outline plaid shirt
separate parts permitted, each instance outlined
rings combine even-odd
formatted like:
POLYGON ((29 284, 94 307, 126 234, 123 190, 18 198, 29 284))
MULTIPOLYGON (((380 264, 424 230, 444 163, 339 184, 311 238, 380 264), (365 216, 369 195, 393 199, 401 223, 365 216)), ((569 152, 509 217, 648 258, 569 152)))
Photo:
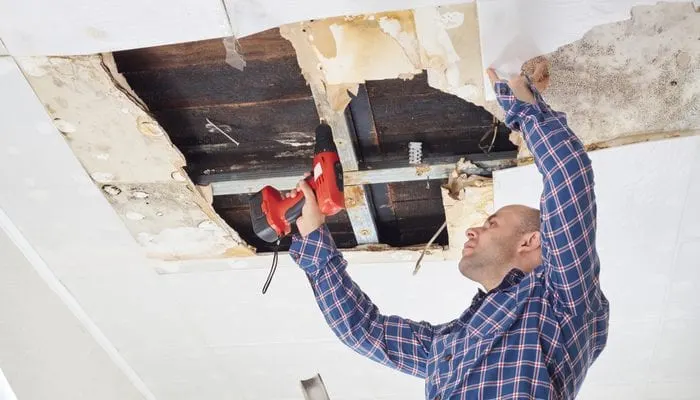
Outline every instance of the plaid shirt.
POLYGON ((513 268, 499 286, 487 293, 479 290, 468 309, 458 319, 439 325, 380 314, 378 309, 346 273, 346 264, 325 225, 303 238, 295 235, 290 251, 292 258, 304 269, 310 280, 317 301, 329 325, 340 340, 357 352, 377 362, 426 380, 426 399, 569 399, 575 397, 590 366, 606 346, 609 305, 599 286, 599 261, 595 247, 596 211, 591 163, 580 141, 569 128, 564 114, 552 111, 533 87, 538 102, 533 105, 516 100, 507 84, 501 81, 495 85, 498 101, 506 112, 505 123, 514 130, 522 131, 544 181, 544 190, 541 199, 542 264, 529 274, 513 268))

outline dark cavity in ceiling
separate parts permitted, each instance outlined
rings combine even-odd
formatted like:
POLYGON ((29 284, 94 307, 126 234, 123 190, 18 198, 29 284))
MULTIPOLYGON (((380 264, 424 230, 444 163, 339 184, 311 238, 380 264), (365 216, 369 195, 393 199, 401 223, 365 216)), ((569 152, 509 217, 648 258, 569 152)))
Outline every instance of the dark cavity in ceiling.
MULTIPOLYGON (((194 182, 200 184, 233 179, 240 173, 257 173, 263 176, 273 176, 309 170, 313 153, 313 133, 319 119, 311 93, 301 73, 293 47, 273 29, 240 40, 242 54, 247 63, 243 72, 226 64, 226 51, 220 39, 118 52, 114 54, 118 69, 187 159, 187 171, 194 182)), ((429 87, 425 73, 408 80, 368 81, 346 109, 346 116, 355 133, 354 144, 361 170, 391 161, 408 164, 408 142, 423 142, 423 158, 458 159, 469 154, 483 154, 482 137, 494 127, 493 116, 482 108, 456 97, 429 87)), ((440 187, 443 180, 369 184, 365 186, 381 243, 399 247, 425 244, 445 220, 440 187)), ((271 250, 273 246, 258 239, 252 232, 247 194, 214 196, 214 208, 247 242, 262 252, 271 250)), ((357 243, 347 212, 328 218, 329 227, 340 248, 356 247, 357 243)), ((497 153, 517 150, 508 139, 509 130, 498 122, 497 136, 490 152, 497 153)), ((436 244, 447 245, 448 239, 446 231, 437 239, 436 244)), ((288 238, 282 242, 281 250, 286 250, 290 242, 288 238)))

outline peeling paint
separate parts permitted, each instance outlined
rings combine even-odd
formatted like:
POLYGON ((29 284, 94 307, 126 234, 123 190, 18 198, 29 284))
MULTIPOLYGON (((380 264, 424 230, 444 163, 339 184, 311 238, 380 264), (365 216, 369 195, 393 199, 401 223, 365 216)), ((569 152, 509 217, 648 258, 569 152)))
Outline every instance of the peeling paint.
POLYGON ((348 92, 356 94, 360 83, 370 80, 389 79, 399 77, 407 79, 421 72, 419 50, 415 37, 415 29, 411 10, 392 13, 384 13, 368 16, 333 18, 280 26, 280 34, 290 41, 296 50, 298 61, 307 82, 323 86, 323 91, 333 111, 344 110, 350 100, 348 92))

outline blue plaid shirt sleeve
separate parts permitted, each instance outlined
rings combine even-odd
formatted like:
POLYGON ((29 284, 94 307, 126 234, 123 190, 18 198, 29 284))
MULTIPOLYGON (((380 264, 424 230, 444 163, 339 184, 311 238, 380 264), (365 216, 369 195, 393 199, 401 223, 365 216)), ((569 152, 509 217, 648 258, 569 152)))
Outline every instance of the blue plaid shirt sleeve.
POLYGON ((414 376, 425 378, 428 356, 435 331, 439 328, 426 322, 418 322, 395 316, 383 316, 370 299, 350 277, 346 271, 347 262, 337 248, 326 225, 304 237, 294 235, 290 249, 290 254, 294 261, 305 271, 313 289, 316 300, 329 326, 341 341, 358 353, 378 362, 414 376))
POLYGON ((601 305, 602 295, 599 285, 599 261, 595 246, 596 220, 596 205, 594 191, 594 179, 591 162, 581 142, 568 126, 565 114, 552 110, 535 88, 531 86, 537 104, 526 103, 516 99, 506 81, 495 83, 496 98, 505 111, 505 122, 511 129, 521 131, 537 167, 543 178, 544 188, 540 202, 541 216, 542 253, 548 287, 552 290, 557 304, 565 311, 575 315, 598 310, 601 305))

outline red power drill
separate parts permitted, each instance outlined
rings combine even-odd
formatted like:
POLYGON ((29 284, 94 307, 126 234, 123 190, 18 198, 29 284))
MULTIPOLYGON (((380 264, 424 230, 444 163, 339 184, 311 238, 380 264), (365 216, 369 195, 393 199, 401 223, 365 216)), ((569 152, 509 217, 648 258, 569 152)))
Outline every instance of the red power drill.
MULTIPOLYGON (((336 146, 333 140, 332 131, 329 125, 322 123, 315 130, 315 146, 312 175, 305 179, 315 193, 321 212, 328 216, 336 214, 344 208, 343 181, 343 172, 336 146)), ((250 198, 252 226, 256 235, 267 242, 274 243, 291 232, 292 225, 300 215, 305 201, 303 193, 299 192, 293 197, 285 198, 280 191, 270 186, 266 186, 250 198)))

